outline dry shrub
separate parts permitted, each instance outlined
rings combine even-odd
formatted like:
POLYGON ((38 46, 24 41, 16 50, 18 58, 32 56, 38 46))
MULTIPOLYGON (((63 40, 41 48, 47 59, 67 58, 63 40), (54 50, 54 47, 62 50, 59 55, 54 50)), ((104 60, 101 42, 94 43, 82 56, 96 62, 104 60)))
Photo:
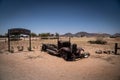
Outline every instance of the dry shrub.
POLYGON ((100 44, 104 45, 107 44, 107 41, 103 40, 104 37, 100 36, 101 37, 97 37, 96 40, 93 40, 87 41, 91 44, 100 44))

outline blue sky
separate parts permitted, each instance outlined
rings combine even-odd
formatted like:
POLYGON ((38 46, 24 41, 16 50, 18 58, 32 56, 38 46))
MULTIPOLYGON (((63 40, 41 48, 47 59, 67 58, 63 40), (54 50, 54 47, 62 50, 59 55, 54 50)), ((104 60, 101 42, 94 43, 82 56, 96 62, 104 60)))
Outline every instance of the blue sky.
POLYGON ((83 31, 93 33, 95 32, 100 33, 110 33, 108 34, 120 33, 120 0, 0 0, 0 34, 2 34, 6 33, 8 29, 13 28, 24 28, 29 29, 33 32, 38 33, 36 34, 41 33, 47 32, 54 33, 59 32, 57 33, 63 34, 68 32, 75 33, 81 31, 83 31))

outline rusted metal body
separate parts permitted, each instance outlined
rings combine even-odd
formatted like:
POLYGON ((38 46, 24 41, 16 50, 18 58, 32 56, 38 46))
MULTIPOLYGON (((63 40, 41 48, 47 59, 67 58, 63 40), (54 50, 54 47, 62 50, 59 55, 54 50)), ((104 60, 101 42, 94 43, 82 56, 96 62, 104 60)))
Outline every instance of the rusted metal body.
POLYGON ((69 60, 73 61, 77 59, 78 58, 83 58, 88 57, 91 55, 88 53, 81 54, 83 53, 80 52, 85 50, 81 48, 77 48, 77 44, 71 44, 70 39, 69 37, 69 41, 60 41, 58 37, 57 45, 51 44, 42 44, 42 49, 40 50, 45 51, 53 55, 61 57, 66 60, 69 61, 69 60))

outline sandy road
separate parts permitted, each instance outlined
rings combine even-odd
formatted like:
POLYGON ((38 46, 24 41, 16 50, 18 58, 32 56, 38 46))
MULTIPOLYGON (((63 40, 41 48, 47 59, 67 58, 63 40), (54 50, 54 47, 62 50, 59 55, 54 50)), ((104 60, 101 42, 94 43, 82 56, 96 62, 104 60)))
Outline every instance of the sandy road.
POLYGON ((16 53, 10 54, 12 53, 4 54, 0 54, 0 80, 108 80, 106 79, 113 80, 120 80, 120 56, 110 55, 100 55, 92 54, 89 58, 83 59, 81 59, 77 61, 69 62, 65 61, 61 58, 60 58, 53 56, 50 55, 44 52, 36 51, 32 51, 34 52, 24 52, 16 53))
POLYGON ((40 52, 40 47, 41 43, 56 43, 55 40, 50 40, 32 41, 32 46, 34 46, 38 48, 33 51, 29 52, 28 50, 27 52, 28 41, 12 42, 11 41, 11 46, 14 46, 16 50, 18 45, 20 46, 24 46, 26 51, 20 52, 16 51, 15 53, 10 53, 6 51, 7 49, 7 43, 4 43, 2 40, 0 43, 0 80, 120 80, 120 55, 104 54, 95 54, 95 51, 100 49, 102 50, 106 50, 108 49, 113 50, 115 41, 116 42, 119 42, 120 38, 119 40, 106 38, 106 39, 108 42, 108 44, 104 45, 90 44, 86 42, 93 39, 96 39, 94 38, 72 38, 72 43, 77 43, 78 47, 83 47, 86 51, 90 52, 91 56, 88 58, 82 59, 75 61, 72 62, 63 60, 62 58, 59 58, 48 54, 44 52, 40 52))

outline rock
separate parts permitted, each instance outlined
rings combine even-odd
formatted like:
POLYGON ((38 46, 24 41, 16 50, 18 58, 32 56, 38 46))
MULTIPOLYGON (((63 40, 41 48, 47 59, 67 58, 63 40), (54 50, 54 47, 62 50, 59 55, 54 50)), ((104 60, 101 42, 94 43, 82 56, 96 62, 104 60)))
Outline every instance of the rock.
POLYGON ((102 50, 99 50, 95 51, 95 53, 100 54, 102 54, 102 50))

